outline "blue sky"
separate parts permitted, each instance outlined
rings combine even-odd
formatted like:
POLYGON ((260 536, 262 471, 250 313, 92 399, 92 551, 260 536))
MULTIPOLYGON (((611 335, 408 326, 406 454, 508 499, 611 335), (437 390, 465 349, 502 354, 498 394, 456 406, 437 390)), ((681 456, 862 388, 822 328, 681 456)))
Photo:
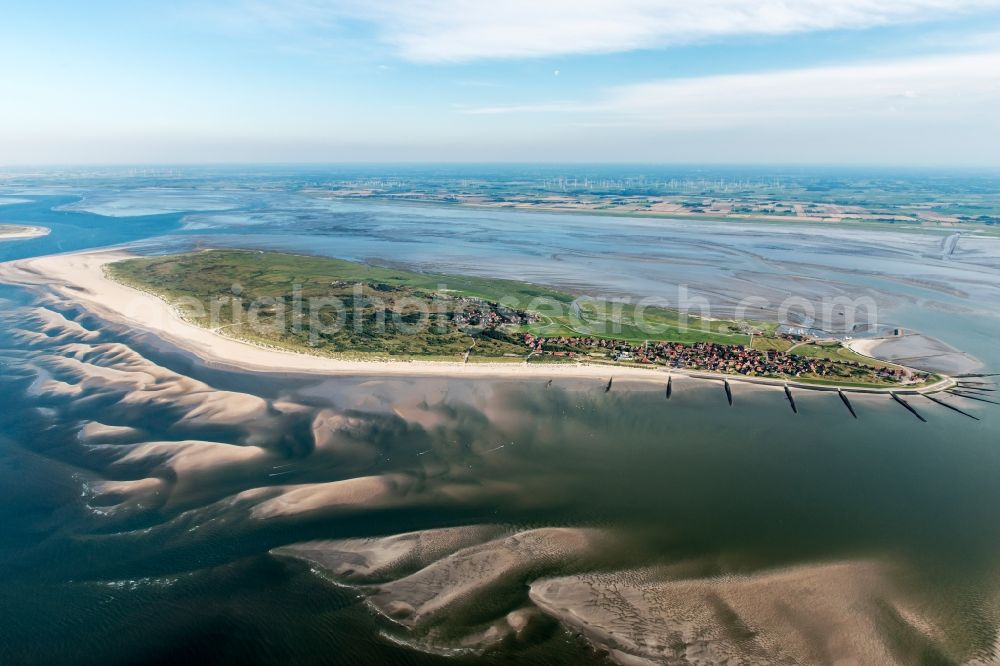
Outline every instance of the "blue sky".
POLYGON ((476 0, 249 0, 150 2, 52 2, 0 3, 0 164, 95 163, 442 161, 886 164, 1000 166, 1000 0, 509 0, 493 3, 476 0))

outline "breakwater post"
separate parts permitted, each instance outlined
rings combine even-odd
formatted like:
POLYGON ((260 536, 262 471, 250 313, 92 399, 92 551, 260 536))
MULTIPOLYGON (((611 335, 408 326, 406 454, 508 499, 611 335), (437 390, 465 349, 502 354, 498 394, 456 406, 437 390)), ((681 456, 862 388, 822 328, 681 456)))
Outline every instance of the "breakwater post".
POLYGON ((956 384, 956 388, 965 391, 969 391, 981 393, 983 392, 990 393, 995 392, 996 388, 991 387, 990 385, 982 384, 975 384, 961 383, 956 384))
POLYGON ((966 412, 959 408, 944 401, 927 394, 924 394, 924 397, 933 402, 966 416, 975 420, 980 420, 979 418, 973 415, 966 412))
POLYGON ((954 390, 948 390, 947 393, 960 397, 987 403, 998 405, 1000 402, 995 401, 987 399, 978 395, 974 395, 954 390))
POLYGON ((852 405, 844 391, 838 388, 838 395, 853 417, 857 419, 858 417, 852 405))
POLYGON ((926 419, 921 415, 905 400, 898 396, 896 392, 890 392, 891 397, 897 402, 913 414, 917 418, 922 422, 926 422, 926 419))
POLYGON ((793 396, 790 388, 787 383, 784 386, 785 395, 790 405, 793 412, 797 414, 797 407, 793 396))

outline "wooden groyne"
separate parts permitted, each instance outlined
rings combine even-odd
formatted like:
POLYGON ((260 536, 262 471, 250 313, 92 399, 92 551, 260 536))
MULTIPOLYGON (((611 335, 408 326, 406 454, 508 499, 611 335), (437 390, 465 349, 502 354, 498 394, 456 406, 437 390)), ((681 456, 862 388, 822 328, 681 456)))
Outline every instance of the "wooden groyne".
POLYGON ((947 390, 946 393, 960 397, 968 399, 992 404, 996 405, 1000 405, 1000 402, 988 399, 979 395, 974 395, 954 390, 947 390))
POLYGON ((784 387, 784 392, 793 412, 797 414, 797 407, 792 393, 790 387, 786 384, 784 387))
POLYGON ((958 383, 956 388, 966 391, 972 391, 982 393, 984 392, 989 393, 995 392, 996 388, 991 387, 990 385, 982 384, 974 384, 958 383))
POLYGON ((857 419, 858 417, 849 399, 844 391, 838 388, 838 395, 853 417, 857 419))
MULTIPOLYGON (((870 395, 882 395, 898 403, 922 422, 928 422, 923 414, 907 401, 911 396, 923 396, 946 408, 979 421, 981 419, 947 402, 933 398, 931 394, 946 393, 960 397, 995 404, 1000 403, 986 398, 978 391, 966 390, 950 377, 945 377, 930 386, 903 386, 894 389, 886 388, 882 389, 852 386, 844 388, 833 385, 808 384, 771 378, 727 377, 716 373, 688 372, 681 371, 680 374, 685 377, 722 382, 728 405, 732 407, 734 403, 733 382, 744 382, 781 389, 794 414, 798 414, 798 406, 793 389, 800 389, 822 392, 836 393, 845 407, 854 419, 861 419, 848 394, 870 395)), ((666 383, 660 385, 664 392, 665 399, 670 400, 673 395, 674 373, 666 373, 666 383)), ((609 394, 615 382, 612 375, 604 386, 604 392, 609 394)), ((993 397, 998 394, 988 394, 993 397)))
POLYGON ((968 417, 978 421, 981 419, 973 415, 968 413, 961 409, 944 401, 934 397, 930 395, 924 395, 924 397, 933 402, 968 417))
POLYGON ((922 422, 926 422, 926 419, 910 405, 907 401, 902 398, 895 392, 891 392, 890 394, 893 399, 913 414, 917 418, 922 422))

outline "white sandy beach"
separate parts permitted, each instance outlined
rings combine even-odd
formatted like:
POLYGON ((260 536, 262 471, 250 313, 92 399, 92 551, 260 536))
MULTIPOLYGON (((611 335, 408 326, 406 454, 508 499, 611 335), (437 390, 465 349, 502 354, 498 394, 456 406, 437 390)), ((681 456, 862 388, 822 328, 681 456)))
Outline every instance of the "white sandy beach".
MULTIPOLYGON (((106 319, 150 332, 196 355, 207 362, 247 370, 353 376, 357 375, 516 378, 592 378, 665 383, 667 369, 582 364, 470 363, 439 361, 363 360, 333 358, 259 346, 227 337, 215 331, 187 322, 173 306, 156 296, 114 281, 105 275, 104 266, 134 256, 119 250, 102 250, 38 257, 0 264, 0 281, 50 289, 69 301, 80 303, 106 319)), ((780 388, 786 384, 807 389, 831 389, 824 387, 772 379, 736 377, 673 369, 669 372, 675 376, 693 375, 703 379, 727 379, 761 387, 780 388)), ((890 389, 850 389, 854 391, 879 393, 890 389)), ((941 390, 937 385, 921 390, 941 390)), ((895 389, 902 394, 913 390, 895 389)))
POLYGON ((47 236, 50 232, 49 228, 38 226, 16 225, 6 225, 0 224, 0 242, 15 240, 23 240, 33 238, 47 236))
POLYGON ((132 256, 120 251, 99 251, 48 256, 23 260, 0 265, 0 280, 17 284, 47 286, 63 297, 80 303, 105 318, 149 331, 193 353, 208 362, 255 370, 312 373, 330 375, 366 375, 505 377, 519 378, 528 375, 551 377, 598 378, 606 380, 610 377, 665 382, 665 373, 638 368, 550 364, 535 366, 517 363, 466 363, 439 361, 377 361, 337 359, 261 347, 233 339, 185 321, 173 307, 158 297, 121 284, 106 277, 103 266, 132 256))
POLYGON ((853 351, 863 356, 871 358, 875 357, 874 353, 878 346, 884 342, 884 338, 867 338, 863 339, 856 339, 849 342, 848 347, 853 351))

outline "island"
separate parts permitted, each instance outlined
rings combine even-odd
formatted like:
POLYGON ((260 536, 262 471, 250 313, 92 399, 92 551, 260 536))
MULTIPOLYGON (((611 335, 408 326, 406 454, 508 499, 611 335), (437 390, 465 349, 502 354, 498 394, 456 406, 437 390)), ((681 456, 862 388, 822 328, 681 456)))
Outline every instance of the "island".
POLYGON ((261 348, 357 362, 416 361, 474 364, 563 365, 653 369, 819 385, 885 389, 922 387, 942 379, 936 375, 863 356, 837 342, 780 334, 777 323, 688 318, 673 310, 612 300, 584 297, 535 284, 470 276, 429 273, 321 257, 248 250, 207 250, 176 255, 127 258, 103 263, 107 278, 160 299, 187 323, 226 338, 261 348))

